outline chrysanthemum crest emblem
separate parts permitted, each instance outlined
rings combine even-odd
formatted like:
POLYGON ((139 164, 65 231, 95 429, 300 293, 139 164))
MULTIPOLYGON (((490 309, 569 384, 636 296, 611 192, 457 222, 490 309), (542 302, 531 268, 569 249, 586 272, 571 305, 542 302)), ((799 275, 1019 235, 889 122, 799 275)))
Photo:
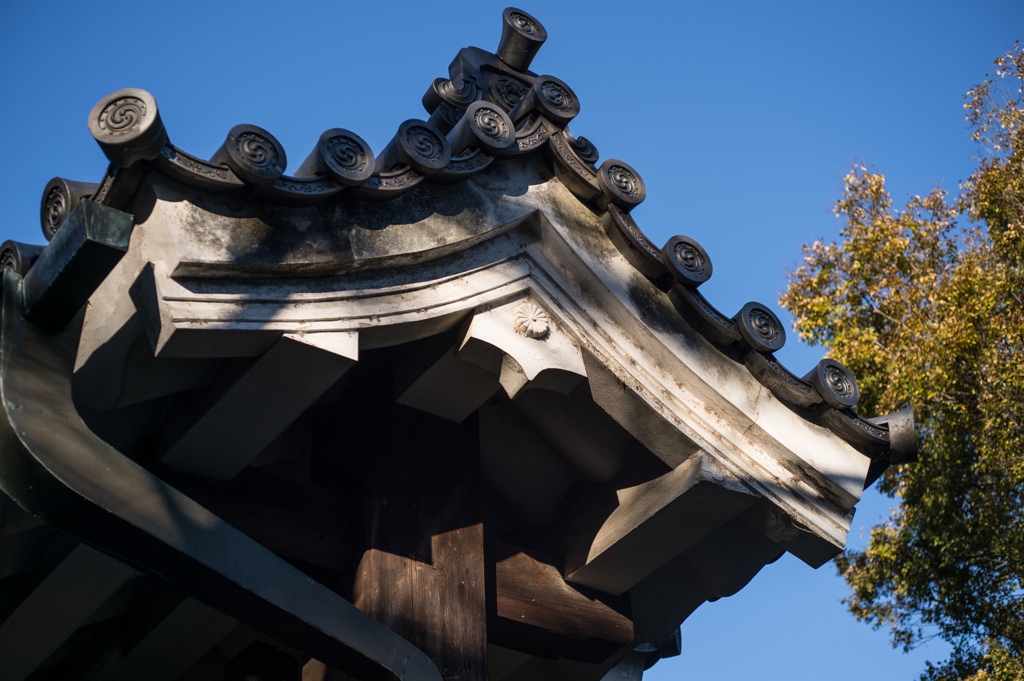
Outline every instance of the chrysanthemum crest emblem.
POLYGON ((538 339, 542 338, 548 333, 550 324, 546 312, 539 306, 531 302, 526 302, 516 307, 513 311, 513 326, 517 332, 529 338, 538 339))

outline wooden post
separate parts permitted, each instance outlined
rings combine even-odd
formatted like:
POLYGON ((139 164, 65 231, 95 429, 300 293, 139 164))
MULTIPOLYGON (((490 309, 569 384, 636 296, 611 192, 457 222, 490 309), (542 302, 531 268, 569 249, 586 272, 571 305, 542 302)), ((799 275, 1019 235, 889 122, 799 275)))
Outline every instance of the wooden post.
MULTIPOLYGON (((445 680, 486 681, 487 675, 483 532, 480 511, 479 435, 475 414, 459 424, 395 403, 390 353, 378 351, 362 357, 341 399, 318 417, 314 435, 315 447, 323 447, 325 430, 335 433, 333 459, 322 466, 330 478, 348 478, 348 489, 362 488, 365 500, 366 547, 356 573, 352 595, 355 605, 415 645, 434 661, 445 680)), ((314 459, 314 479, 322 465, 314 459)))
POLYGON ((480 478, 476 416, 457 425, 417 410, 392 404, 388 446, 382 447, 371 467, 368 498, 369 545, 359 566, 354 591, 354 604, 425 652, 438 666, 444 679, 486 680, 486 623, 484 577, 483 529, 480 519, 480 478))

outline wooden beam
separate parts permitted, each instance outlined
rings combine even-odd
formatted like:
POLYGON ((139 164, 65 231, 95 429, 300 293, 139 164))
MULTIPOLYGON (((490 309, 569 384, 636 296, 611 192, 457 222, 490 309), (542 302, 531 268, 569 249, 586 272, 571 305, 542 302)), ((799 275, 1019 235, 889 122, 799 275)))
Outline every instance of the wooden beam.
POLYGON ((767 564, 777 560, 784 552, 783 548, 749 525, 744 513, 712 532, 630 590, 631 602, 638 626, 638 638, 651 642, 663 641, 675 632, 683 621, 704 602, 717 600, 737 593, 767 564))
MULTIPOLYGON (((136 678, 149 680, 174 679, 183 674, 201 659, 238 625, 238 621, 178 592, 168 585, 162 584, 152 591, 158 597, 146 600, 137 612, 133 613, 121 624, 122 635, 109 637, 112 654, 105 652, 95 654, 96 659, 105 660, 99 670, 93 669, 90 678, 94 681, 118 681, 122 679, 136 678)), ((76 678, 69 669, 61 669, 67 678, 76 678)))
POLYGON ((488 643, 548 659, 566 658, 591 663, 601 663, 631 643, 634 636, 628 597, 612 597, 567 584, 551 560, 538 554, 489 539, 485 544, 485 557, 487 568, 487 587, 488 643))
POLYGON ((51 332, 61 330, 76 314, 125 254, 134 225, 133 215, 87 200, 81 200, 71 213, 24 278, 24 317, 51 332))
POLYGON ((160 444, 160 460, 164 464, 219 479, 228 480, 236 475, 356 363, 358 342, 356 333, 315 333, 311 334, 286 334, 255 362, 235 365, 237 370, 225 367, 198 399, 191 399, 169 417, 160 444))
POLYGON ((505 390, 509 397, 514 399, 526 388, 545 389, 568 395, 587 375, 579 345, 554 322, 552 313, 542 308, 533 298, 525 297, 477 310, 458 344, 456 359, 475 365, 494 376, 505 390))
POLYGON ((594 500, 570 525, 565 537, 565 572, 567 580, 618 596, 669 562, 699 540, 727 522, 754 503, 759 498, 703 454, 697 454, 668 473, 642 484, 608 493, 594 495, 594 500))
POLYGON ((418 409, 460 423, 493 396, 501 386, 496 378, 479 367, 456 358, 458 348, 457 334, 444 333, 414 343, 409 350, 396 359, 395 373, 397 402, 418 409))
POLYGON ((102 604, 126 581, 135 573, 134 569, 84 544, 79 544, 64 560, 0 626, 0 678, 11 681, 23 681, 57 649, 102 604))

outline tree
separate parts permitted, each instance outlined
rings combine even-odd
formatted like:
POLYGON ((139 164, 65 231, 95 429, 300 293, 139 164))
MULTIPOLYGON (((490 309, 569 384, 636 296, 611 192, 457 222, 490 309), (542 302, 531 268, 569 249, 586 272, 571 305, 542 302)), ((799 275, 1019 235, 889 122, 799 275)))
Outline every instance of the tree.
POLYGON ((895 210, 883 176, 864 164, 853 167, 833 212, 845 222, 837 241, 804 246, 804 264, 790 274, 790 283, 780 302, 796 316, 796 330, 805 341, 822 345, 857 374, 862 396, 858 409, 867 415, 893 412, 911 403, 916 410, 920 463, 888 470, 879 483, 880 491, 899 501, 890 519, 873 528, 867 550, 842 554, 835 563, 852 591, 844 602, 858 619, 890 630, 893 644, 908 650, 931 637, 940 636, 955 647, 949 660, 925 669, 923 680, 986 679, 1024 681, 1024 343, 1024 47, 1020 43, 995 62, 996 74, 970 89, 965 96, 966 119, 983 155, 954 200, 941 187, 910 199, 902 210, 895 210))

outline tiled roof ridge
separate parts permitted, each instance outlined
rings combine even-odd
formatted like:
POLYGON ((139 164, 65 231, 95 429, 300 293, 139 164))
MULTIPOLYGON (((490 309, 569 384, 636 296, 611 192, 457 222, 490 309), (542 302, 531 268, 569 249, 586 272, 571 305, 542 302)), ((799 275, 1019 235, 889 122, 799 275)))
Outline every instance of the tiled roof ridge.
MULTIPOLYGON (((494 54, 472 47, 463 48, 449 67, 449 78, 436 78, 421 99, 430 119, 405 121, 377 156, 359 135, 339 127, 325 131, 293 176, 283 175, 287 164, 285 149, 271 133, 254 125, 236 125, 209 161, 195 157, 171 144, 152 95, 138 88, 121 89, 101 99, 89 115, 89 129, 111 163, 98 185, 55 178, 44 188, 41 206, 42 230, 48 241, 83 198, 118 209, 128 206, 147 172, 156 172, 203 192, 230 192, 248 189, 269 202, 306 206, 331 200, 383 201, 399 197, 422 182, 445 184, 461 182, 501 160, 540 152, 562 184, 580 201, 601 217, 605 230, 624 258, 668 296, 681 316, 724 353, 746 366, 755 378, 793 411, 837 434, 873 460, 866 484, 870 484, 892 463, 910 462, 917 458, 912 409, 868 420, 853 411, 860 393, 854 375, 835 359, 825 358, 801 378, 789 371, 772 355, 786 343, 784 325, 767 305, 752 302, 730 317, 720 312, 698 292, 713 272, 710 256, 692 237, 674 236, 660 249, 647 238, 629 212, 646 198, 646 186, 637 171, 623 161, 608 158, 598 167, 599 151, 587 138, 574 136, 567 126, 580 111, 580 100, 569 86, 554 76, 533 74, 528 67, 548 35, 541 23, 521 9, 505 8, 499 45, 494 54)), ((42 248, 7 241, 0 250, 3 265, 26 273, 42 248)))

